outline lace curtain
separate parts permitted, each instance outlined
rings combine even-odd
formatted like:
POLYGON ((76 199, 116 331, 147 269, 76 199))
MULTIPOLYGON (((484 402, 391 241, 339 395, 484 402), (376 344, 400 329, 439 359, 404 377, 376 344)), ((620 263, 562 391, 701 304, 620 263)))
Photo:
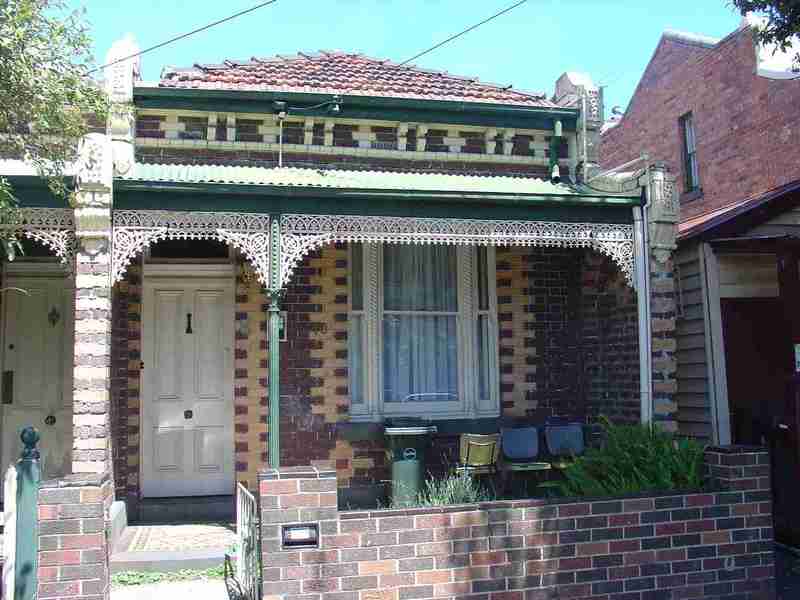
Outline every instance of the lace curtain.
POLYGON ((456 250, 454 246, 420 245, 385 245, 383 252, 383 373, 384 403, 458 401, 457 268, 456 250))

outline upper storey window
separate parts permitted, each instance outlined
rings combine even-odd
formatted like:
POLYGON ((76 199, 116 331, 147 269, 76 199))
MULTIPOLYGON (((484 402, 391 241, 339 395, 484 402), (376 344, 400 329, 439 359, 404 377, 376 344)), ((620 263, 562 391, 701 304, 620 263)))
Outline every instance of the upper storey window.
POLYGON ((700 190, 700 184, 696 148, 696 141, 693 114, 690 112, 682 116, 679 120, 680 129, 682 140, 682 144, 684 167, 684 172, 685 192, 696 192, 700 190))

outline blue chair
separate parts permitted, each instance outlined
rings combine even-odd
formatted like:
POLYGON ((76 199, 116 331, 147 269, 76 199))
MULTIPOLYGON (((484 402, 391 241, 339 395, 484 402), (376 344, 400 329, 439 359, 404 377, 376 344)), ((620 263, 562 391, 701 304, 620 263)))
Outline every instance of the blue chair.
POLYGON ((528 472, 539 473, 551 470, 551 463, 537 460, 539 455, 539 431, 537 427, 529 426, 516 428, 505 428, 501 430, 501 445, 502 454, 501 471, 503 475, 503 485, 504 493, 508 488, 509 481, 515 473, 524 473, 528 472))
POLYGON ((585 445, 583 427, 580 423, 571 422, 571 423, 548 424, 545 428, 545 439, 547 446, 548 452, 552 459, 551 464, 553 468, 562 469, 569 465, 574 458, 583 454, 585 450, 585 445))

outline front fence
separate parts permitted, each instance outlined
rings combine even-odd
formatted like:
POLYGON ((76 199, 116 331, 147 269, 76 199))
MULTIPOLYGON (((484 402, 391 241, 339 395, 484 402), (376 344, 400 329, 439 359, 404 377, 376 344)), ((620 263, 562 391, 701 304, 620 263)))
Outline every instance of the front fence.
POLYGON ((3 600, 33 600, 37 597, 38 575, 38 513, 37 498, 40 482, 39 452, 36 446, 39 440, 39 434, 33 427, 27 427, 20 433, 24 447, 20 459, 15 466, 9 467, 4 480, 4 526, 2 550, 3 556, 1 596, 3 600))
POLYGON ((260 474, 265 595, 296 599, 318 597, 330 600, 422 600, 460 597, 475 600, 593 599, 612 600, 712 599, 763 600, 774 598, 774 563, 768 453, 752 448, 713 448, 705 453, 711 488, 703 491, 644 494, 634 497, 498 501, 466 505, 408 509, 340 512, 336 504, 336 473, 301 467, 265 471, 260 474), (299 540, 285 534, 296 529, 318 533, 299 540))
POLYGON ((240 482, 237 486, 237 550, 235 570, 231 568, 230 559, 226 557, 225 577, 231 600, 261 600, 261 558, 259 506, 258 499, 245 487, 240 482))

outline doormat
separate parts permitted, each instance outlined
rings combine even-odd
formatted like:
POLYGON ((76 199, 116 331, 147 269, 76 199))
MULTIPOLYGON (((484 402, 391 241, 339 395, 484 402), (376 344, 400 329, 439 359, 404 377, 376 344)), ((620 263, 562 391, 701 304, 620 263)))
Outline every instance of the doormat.
POLYGON ((128 527, 132 534, 128 545, 123 551, 129 552, 144 551, 170 551, 228 549, 236 542, 235 524, 219 523, 208 523, 206 524, 145 525, 134 525, 128 527))

